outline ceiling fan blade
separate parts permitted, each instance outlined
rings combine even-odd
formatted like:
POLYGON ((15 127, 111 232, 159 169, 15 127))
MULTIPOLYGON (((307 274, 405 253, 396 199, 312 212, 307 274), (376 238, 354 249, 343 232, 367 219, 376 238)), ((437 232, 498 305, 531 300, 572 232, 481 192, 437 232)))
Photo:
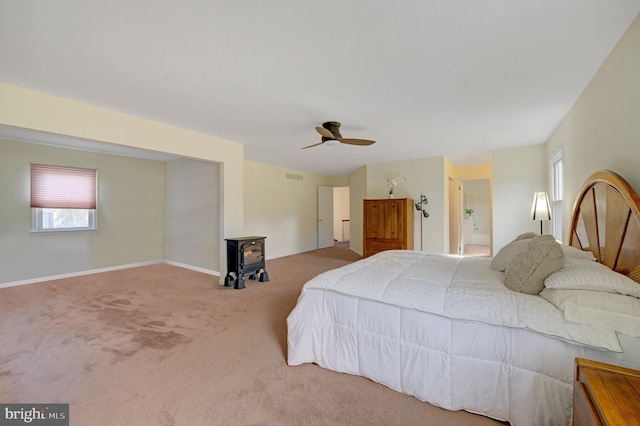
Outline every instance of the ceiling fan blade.
POLYGON ((376 142, 372 140, 360 139, 350 139, 346 138, 348 139, 342 139, 341 142, 345 144, 364 146, 372 145, 376 142))
POLYGON ((335 139, 335 137, 329 130, 322 127, 316 127, 317 132, 321 135, 329 139, 335 139))
POLYGON ((320 142, 320 143, 313 144, 302 148, 300 149, 305 149, 317 146, 324 144, 324 142, 320 142))

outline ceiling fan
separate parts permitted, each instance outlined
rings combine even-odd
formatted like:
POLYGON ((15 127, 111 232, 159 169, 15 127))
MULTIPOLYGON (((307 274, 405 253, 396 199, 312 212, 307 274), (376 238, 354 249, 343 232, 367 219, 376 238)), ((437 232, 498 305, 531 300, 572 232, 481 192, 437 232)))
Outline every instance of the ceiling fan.
POLYGON ((322 142, 314 144, 302 148, 300 149, 305 149, 325 144, 332 146, 340 143, 352 145, 367 146, 376 143, 372 140, 360 139, 344 139, 340 133, 339 130, 341 124, 338 122, 331 121, 323 123, 322 127, 316 127, 317 132, 322 136, 322 142))

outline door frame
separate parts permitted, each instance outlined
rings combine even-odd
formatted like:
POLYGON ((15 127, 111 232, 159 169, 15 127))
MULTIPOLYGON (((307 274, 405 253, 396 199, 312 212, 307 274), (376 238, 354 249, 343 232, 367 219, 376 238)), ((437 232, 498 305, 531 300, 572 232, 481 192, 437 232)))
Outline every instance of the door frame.
POLYGON ((318 248, 319 249, 331 247, 334 245, 334 218, 333 207, 334 189, 333 187, 318 185, 317 196, 318 207, 317 216, 318 248))

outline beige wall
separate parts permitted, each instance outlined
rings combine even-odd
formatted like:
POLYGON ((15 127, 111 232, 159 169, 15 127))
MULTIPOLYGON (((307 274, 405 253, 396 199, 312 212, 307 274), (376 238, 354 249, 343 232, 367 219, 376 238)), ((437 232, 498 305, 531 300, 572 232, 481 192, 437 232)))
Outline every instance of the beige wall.
POLYGON ((163 259, 164 197, 165 163, 161 162, 4 140, 0 140, 0 253, 0 284, 35 279, 43 277, 159 260, 163 259), (31 233, 30 182, 30 166, 31 162, 74 167, 93 168, 98 169, 98 230, 65 232, 31 233))
MULTIPOLYGON (((531 210, 534 193, 538 191, 547 191, 548 185, 546 150, 545 144, 492 151, 492 165, 493 175, 492 179, 493 215, 493 238, 492 242, 494 254, 518 235, 527 232, 540 232, 540 222, 531 220, 531 210)), ((544 232, 548 233, 548 222, 544 222, 544 232)))
POLYGON ((458 180, 472 180, 487 179, 491 179, 492 175, 492 169, 493 167, 491 163, 482 164, 459 166, 455 166, 454 171, 455 175, 458 180))
POLYGON ((350 226, 350 216, 349 187, 338 187, 334 189, 334 240, 339 241, 349 241, 350 235, 349 236, 350 226), (343 223, 343 220, 349 220, 349 222, 343 223))
POLYGON ((575 197, 589 175, 596 170, 605 169, 613 171, 625 178, 636 191, 640 189, 640 14, 634 21, 592 79, 551 138, 546 148, 549 157, 559 146, 563 150, 563 178, 565 199, 563 203, 563 237, 568 240, 571 214, 575 197))
POLYGON ((219 274, 220 268, 220 185, 220 164, 213 162, 183 158, 166 162, 166 189, 164 243, 164 259, 210 273, 219 274))
POLYGON ((328 177, 247 160, 244 167, 244 210, 244 235, 266 236, 266 258, 275 258, 312 250, 318 249, 317 204, 317 186, 344 186, 348 184, 346 176, 328 177), (288 174, 302 179, 286 178, 288 174))
MULTIPOLYGON (((226 247, 224 238, 253 234, 269 236, 267 257, 277 257, 317 249, 317 186, 348 186, 347 176, 329 177, 311 174, 244 160, 243 145, 162 124, 25 89, 0 83, 0 125, 27 129, 174 154, 182 157, 215 162, 219 168, 219 214, 211 217, 211 223, 218 223, 219 233, 211 232, 213 238, 218 238, 218 260, 212 263, 200 257, 191 249, 186 250, 176 237, 174 225, 167 228, 170 240, 165 248, 170 260, 206 269, 218 268, 223 278, 226 271, 226 247), (285 179, 288 172, 304 177, 302 181, 285 179), (245 213, 245 200, 252 208, 245 213), (185 259, 186 251, 192 252, 185 259), (245 175, 249 181, 245 186, 245 175)), ((162 259, 162 249, 157 258, 162 259)), ((162 239, 163 231, 157 234, 162 239)))
MULTIPOLYGON (((366 192, 362 198, 351 199, 358 205, 358 209, 362 211, 362 199, 371 199, 388 198, 388 179, 400 176, 406 177, 407 181, 399 184, 394 191, 395 198, 411 198, 415 201, 419 199, 421 194, 426 195, 430 203, 425 207, 431 217, 424 219, 414 209, 414 249, 420 250, 422 237, 422 247, 423 251, 444 252, 448 249, 448 207, 445 203, 446 187, 444 176, 444 161, 443 157, 426 158, 368 165, 366 169, 366 192), (421 233, 421 224, 422 220, 422 236, 421 233)), ((362 212, 356 223, 353 206, 352 209, 352 236, 355 232, 355 228, 362 228, 362 212)), ((362 239, 362 231, 359 238, 362 239)))
MULTIPOLYGON (((221 211, 221 237, 235 236, 243 233, 244 198, 237 194, 242 194, 244 187, 243 181, 244 153, 243 145, 217 138, 101 108, 6 84, 0 82, 0 125, 39 131, 175 154, 181 156, 220 162, 222 172, 221 211)), ((226 268, 226 250, 220 250, 220 268, 226 268)), ((221 248, 226 245, 222 237, 218 243, 221 248)))
POLYGON ((350 249, 361 256, 363 255, 363 200, 367 198, 367 183, 368 167, 364 166, 348 174, 348 180, 350 192, 349 196, 350 208, 350 249))

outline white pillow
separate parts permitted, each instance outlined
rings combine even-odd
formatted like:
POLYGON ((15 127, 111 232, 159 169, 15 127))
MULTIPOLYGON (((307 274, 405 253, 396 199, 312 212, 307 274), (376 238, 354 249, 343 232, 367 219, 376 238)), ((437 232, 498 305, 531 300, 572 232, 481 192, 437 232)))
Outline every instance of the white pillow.
POLYGON ((581 259, 585 260, 596 261, 596 259, 592 252, 579 249, 575 247, 562 244, 562 248, 565 254, 565 258, 570 258, 581 259))
POLYGON ((602 326, 630 336, 640 337, 640 299, 620 294, 585 290, 574 290, 544 289, 539 295, 554 305, 564 313, 564 318, 569 321, 591 325, 602 326))
POLYGON ((568 258, 565 262, 564 266, 558 271, 550 275, 543 281, 546 288, 557 289, 586 290, 623 294, 640 298, 640 285, 627 276, 620 274, 597 262, 587 260, 568 258))
POLYGON ((494 257, 491 262, 490 267, 491 269, 499 271, 504 272, 509 265, 517 255, 523 252, 527 247, 531 240, 532 239, 522 239, 520 240, 515 240, 503 247, 494 257))

